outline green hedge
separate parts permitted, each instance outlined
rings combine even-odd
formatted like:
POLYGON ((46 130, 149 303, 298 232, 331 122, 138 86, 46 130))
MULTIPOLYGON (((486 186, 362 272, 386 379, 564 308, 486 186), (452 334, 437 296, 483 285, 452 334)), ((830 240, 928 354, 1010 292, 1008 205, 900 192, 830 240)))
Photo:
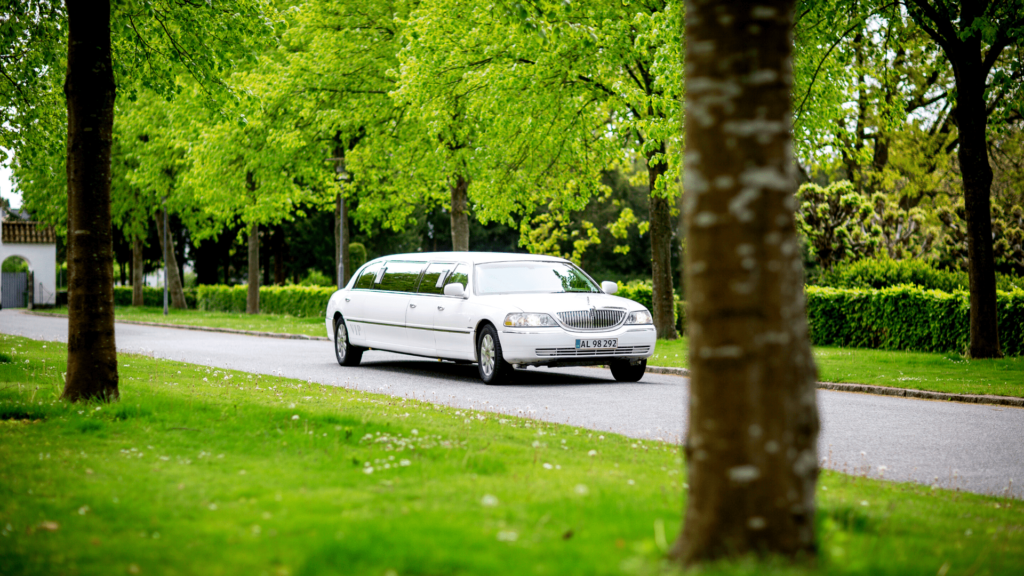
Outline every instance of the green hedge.
MULTIPOLYGON (((616 295, 640 303, 653 313, 653 289, 651 281, 634 281, 627 284, 619 282, 616 295)), ((680 336, 685 335, 686 326, 685 319, 685 303, 676 299, 675 306, 674 320, 680 336)))
MULTIPOLYGON (((966 352, 969 341, 969 298, 966 292, 959 291, 951 293, 904 285, 880 289, 847 289, 811 286, 806 288, 808 317, 812 341, 816 345, 825 345, 934 352, 966 352)), ((998 319, 1002 349, 1005 355, 1024 355, 1024 289, 997 292, 998 319)))
MULTIPOLYGON (((163 288, 143 287, 143 305, 163 307, 163 288)), ((133 290, 132 286, 114 286, 114 294, 115 306, 131 306, 133 290)), ((188 308, 192 309, 196 309, 197 299, 196 290, 193 288, 184 288, 184 294, 188 308)), ((170 296, 168 302, 170 306, 170 296)))
MULTIPOLYGON (((260 309, 262 313, 287 315, 301 317, 316 317, 325 315, 328 300, 337 289, 333 287, 307 286, 260 286, 260 309)), ((202 285, 197 287, 197 306, 199 310, 232 312, 246 312, 247 286, 202 285)))
MULTIPOLYGON (((887 258, 866 258, 860 260, 842 263, 821 274, 815 282, 816 285, 840 288, 873 288, 878 289, 906 284, 912 284, 922 288, 953 292, 968 289, 969 284, 967 272, 936 269, 927 261, 916 259, 895 260, 887 258)), ((1024 288, 1024 279, 997 273, 997 289, 1007 291, 1017 288, 1024 288)))

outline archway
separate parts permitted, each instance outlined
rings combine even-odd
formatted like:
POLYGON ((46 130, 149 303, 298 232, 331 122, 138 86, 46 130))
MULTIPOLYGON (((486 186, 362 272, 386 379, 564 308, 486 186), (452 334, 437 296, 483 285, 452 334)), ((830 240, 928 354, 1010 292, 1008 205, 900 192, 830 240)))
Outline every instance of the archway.
POLYGON ((30 282, 31 263, 25 257, 18 255, 10 255, 3 260, 0 271, 0 308, 23 308, 27 307, 30 282))

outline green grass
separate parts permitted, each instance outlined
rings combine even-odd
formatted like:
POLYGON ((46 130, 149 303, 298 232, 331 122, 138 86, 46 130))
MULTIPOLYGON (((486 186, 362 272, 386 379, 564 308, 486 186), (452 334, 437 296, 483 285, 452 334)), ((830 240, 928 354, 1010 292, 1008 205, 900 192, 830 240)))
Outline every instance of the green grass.
MULTIPOLYGON (((164 316, 162 307, 141 307, 119 306, 115 308, 116 320, 140 321, 191 326, 198 326, 290 334, 298 334, 323 337, 327 336, 324 319, 320 317, 309 318, 267 314, 250 315, 243 313, 215 312, 196 310, 178 310, 171 308, 168 315, 164 316)), ((67 315, 66 308, 52 312, 56 314, 67 315)))
MULTIPOLYGON (((855 383, 964 394, 985 394, 1020 397, 1024 396, 1024 357, 1011 357, 998 360, 969 360, 957 354, 946 354, 831 347, 814 347, 814 353, 819 371, 819 381, 855 383)), ((687 367, 688 342, 685 337, 674 341, 658 340, 656 354, 648 363, 655 366, 687 367)))
MULTIPOLYGON (((0 349, 10 361, 0 362, 0 565, 4 574, 651 574, 665 571, 664 551, 679 529, 686 479, 678 446, 502 415, 144 357, 120 355, 121 401, 110 405, 66 404, 58 399, 67 348, 62 345, 0 335, 0 349)), ((1017 574, 1024 565, 1024 503, 826 472, 820 477, 818 524, 821 555, 816 568, 808 570, 749 560, 716 566, 707 573, 966 574, 1017 574)))

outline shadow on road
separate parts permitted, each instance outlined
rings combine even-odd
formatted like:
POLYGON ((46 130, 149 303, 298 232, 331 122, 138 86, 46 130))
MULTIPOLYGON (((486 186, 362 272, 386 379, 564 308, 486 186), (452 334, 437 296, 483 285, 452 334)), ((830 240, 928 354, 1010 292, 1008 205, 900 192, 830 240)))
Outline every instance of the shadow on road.
MULTIPOLYGON (((365 360, 360 365, 361 369, 423 377, 436 377, 473 383, 481 384, 476 365, 459 364, 448 362, 413 360, 365 360)), ((545 369, 527 369, 515 371, 510 382, 503 387, 528 386, 548 386, 615 385, 620 384, 604 373, 596 370, 593 377, 545 369)))

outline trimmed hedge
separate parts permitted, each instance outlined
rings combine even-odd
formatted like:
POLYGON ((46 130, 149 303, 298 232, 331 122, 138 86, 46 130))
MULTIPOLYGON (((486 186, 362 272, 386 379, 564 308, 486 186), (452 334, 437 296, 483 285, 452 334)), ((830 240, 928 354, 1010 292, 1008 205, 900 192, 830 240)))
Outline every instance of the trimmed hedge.
MULTIPOLYGON (((163 288, 147 287, 143 287, 143 306, 163 307, 163 288)), ((131 306, 133 289, 131 286, 114 286, 114 296, 115 306, 131 306)), ((189 309, 195 309, 197 302, 196 290, 192 287, 183 289, 187 305, 189 309)))
MULTIPOLYGON (((841 263, 821 274, 815 282, 816 285, 840 288, 871 288, 878 289, 906 284, 911 284, 927 289, 941 290, 948 293, 969 289, 969 278, 965 271, 935 269, 928 261, 914 259, 896 260, 885 258, 866 258, 860 260, 841 263)), ((1017 288, 1024 288, 1024 279, 996 273, 997 289, 1007 291, 1017 288)))
MULTIPOLYGON (((287 315, 299 317, 316 317, 324 315, 330 297, 337 289, 333 287, 307 286, 288 285, 290 286, 260 286, 260 309, 262 313, 287 315)), ((246 312, 247 286, 201 285, 196 288, 198 309, 210 311, 237 312, 246 312)))
MULTIPOLYGON (((618 281, 618 290, 615 295, 632 300, 641 304, 653 313, 653 290, 652 283, 648 281, 634 281, 627 284, 618 281)), ((686 331, 685 312, 685 302, 675 300, 675 308, 674 317, 676 328, 680 336, 684 336, 686 331)))
MULTIPOLYGON (((929 352, 967 352, 969 341, 969 298, 966 292, 959 291, 950 293, 907 285, 881 289, 850 289, 810 286, 806 288, 808 320, 813 344, 929 352)), ((1008 292, 997 292, 998 318, 1001 346, 1005 354, 1015 356, 1024 354, 1024 290, 1016 289, 1008 292)))

